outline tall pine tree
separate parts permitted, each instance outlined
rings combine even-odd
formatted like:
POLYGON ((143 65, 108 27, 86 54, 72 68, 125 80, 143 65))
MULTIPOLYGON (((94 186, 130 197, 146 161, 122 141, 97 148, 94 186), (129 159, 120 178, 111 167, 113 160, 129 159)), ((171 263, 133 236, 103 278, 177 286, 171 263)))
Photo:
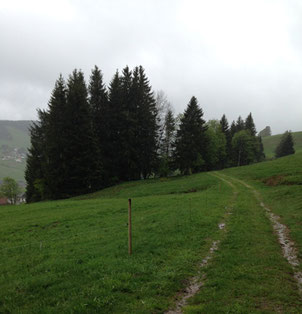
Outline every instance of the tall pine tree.
POLYGON ((275 157, 277 158, 289 155, 295 153, 293 139, 291 131, 286 131, 283 135, 275 151, 275 157))
POLYGON ((103 82, 103 76, 101 71, 96 65, 91 74, 88 90, 89 94, 88 99, 89 104, 91 113, 92 127, 93 134, 95 138, 95 142, 97 146, 97 153, 99 156, 99 164, 98 166, 102 168, 100 174, 100 180, 98 180, 95 188, 100 188, 109 184, 110 178, 109 180, 110 175, 108 172, 108 165, 111 161, 108 157, 107 151, 108 140, 109 142, 108 133, 108 126, 109 113, 108 115, 109 105, 107 91, 104 83, 103 82))
POLYGON ((206 160, 207 140, 205 132, 207 128, 205 125, 205 120, 203 120, 203 111, 198 105, 196 97, 193 96, 190 101, 185 111, 178 130, 176 139, 175 160, 176 165, 180 170, 184 174, 189 174, 204 170, 206 169, 206 160))
POLYGON ((31 143, 30 147, 28 151, 25 174, 26 184, 26 202, 30 203, 40 201, 46 198, 45 170, 46 158, 45 150, 46 142, 46 128, 47 112, 38 109, 38 122, 33 123, 33 124, 30 128, 31 143))
POLYGON ((47 162, 44 177, 47 187, 48 192, 47 194, 50 199, 56 199, 63 198, 67 196, 64 192, 64 188, 66 184, 66 179, 64 175, 68 161, 65 153, 69 140, 66 136, 65 130, 66 116, 66 85, 61 74, 58 80, 57 80, 48 105, 48 116, 47 123, 45 127, 46 130, 45 134, 46 138, 45 153, 47 157, 47 162))
POLYGON ((232 142, 231 144, 232 137, 228 122, 226 117, 224 113, 220 121, 221 129, 225 137, 226 143, 226 151, 225 158, 221 160, 221 167, 224 168, 228 166, 230 162, 232 154, 232 142))
POLYGON ((91 121, 91 112, 88 103, 87 96, 87 88, 85 82, 83 73, 75 69, 70 76, 67 85, 68 88, 67 93, 66 118, 66 127, 65 132, 68 139, 68 144, 66 148, 66 156, 67 160, 65 176, 67 180, 64 187, 66 195, 72 196, 82 194, 93 191, 101 180, 100 161, 91 121))

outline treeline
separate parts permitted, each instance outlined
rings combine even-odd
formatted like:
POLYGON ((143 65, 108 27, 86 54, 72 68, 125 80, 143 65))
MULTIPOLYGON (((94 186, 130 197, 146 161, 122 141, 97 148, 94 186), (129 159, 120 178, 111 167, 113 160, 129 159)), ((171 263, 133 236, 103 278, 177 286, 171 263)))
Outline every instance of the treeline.
POLYGON ((31 127, 31 145, 28 156, 25 176, 27 184, 26 191, 27 203, 48 199, 60 199, 95 191, 122 181, 136 180, 153 176, 167 176, 179 171, 184 174, 246 164, 264 159, 261 137, 256 137, 255 127, 251 113, 244 122, 240 117, 229 126, 225 116, 219 121, 214 120, 206 122, 203 118, 203 111, 199 106, 196 98, 192 97, 184 113, 175 118, 172 109, 163 94, 154 94, 143 67, 139 66, 131 70, 126 66, 120 74, 117 70, 108 87, 104 85, 102 72, 96 66, 92 71, 88 85, 86 83, 82 72, 75 69, 66 82, 61 75, 56 82, 47 109, 38 111, 39 120, 31 127))

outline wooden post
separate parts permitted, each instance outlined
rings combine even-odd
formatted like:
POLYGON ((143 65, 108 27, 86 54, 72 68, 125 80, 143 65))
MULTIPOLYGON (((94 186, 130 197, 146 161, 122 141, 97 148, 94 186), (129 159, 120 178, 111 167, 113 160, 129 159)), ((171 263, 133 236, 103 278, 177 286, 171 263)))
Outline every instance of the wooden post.
POLYGON ((132 253, 132 231, 131 214, 131 199, 128 199, 128 252, 130 256, 132 253))

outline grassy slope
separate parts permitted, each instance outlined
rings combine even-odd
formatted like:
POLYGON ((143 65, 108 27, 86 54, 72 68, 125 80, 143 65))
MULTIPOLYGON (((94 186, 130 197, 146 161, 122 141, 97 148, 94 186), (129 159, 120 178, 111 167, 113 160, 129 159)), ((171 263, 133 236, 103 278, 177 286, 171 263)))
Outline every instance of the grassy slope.
MULTIPOLYGON (((263 143, 264 147, 264 151, 267 158, 271 158, 274 157, 274 153, 276 148, 280 141, 282 136, 282 134, 278 134, 273 136, 267 137, 262 138, 263 143)), ((292 135, 293 135, 294 143, 294 147, 297 153, 300 152, 302 152, 302 132, 293 132, 292 135)))
POLYGON ((249 166, 230 169, 224 171, 225 173, 245 180, 251 183, 259 190, 260 190, 265 202, 272 208, 275 213, 281 216, 283 222, 288 226, 291 231, 290 235, 296 243, 299 249, 302 259, 302 234, 301 230, 302 220, 302 153, 298 153, 293 155, 277 159, 273 161, 269 161, 249 166))
MULTIPOLYGON (((11 148, 28 148, 30 144, 30 139, 28 131, 28 127, 30 123, 29 121, 0 121, 1 128, 0 129, 1 130, 10 137, 4 136, 0 136, 0 149, 2 145, 7 145, 11 148)), ((0 181, 4 176, 9 176, 23 183, 24 181, 25 162, 19 163, 12 160, 6 160, 4 161, 0 159, 0 181)), ((0 152, 0 156, 1 158, 1 150, 0 152)))
POLYGON ((161 312, 171 304, 173 295, 184 285, 185 279, 194 274, 198 262, 206 253, 213 238, 218 236, 219 231, 217 226, 225 212, 224 203, 230 196, 230 189, 226 187, 217 198, 218 180, 206 174, 199 174, 193 176, 159 182, 153 180, 148 184, 138 182, 106 191, 107 197, 50 202, 28 205, 2 207, 0 213, 0 262, 1 266, 0 287, 0 311, 45 312, 124 312, 135 313, 161 312), (127 255, 127 199, 130 195, 133 199, 133 257, 127 255), (185 193, 194 188, 197 192, 185 193), (175 194, 175 185, 178 190, 175 194))
MULTIPOLYGON (((127 183, 72 200, 39 203, 31 205, 9 206, 0 208, 0 312, 97 312, 162 313, 174 303, 173 296, 186 285, 186 279, 196 273, 196 266, 208 253, 211 242, 220 238, 221 245, 212 262, 204 271, 207 279, 203 288, 186 309, 190 313, 269 313, 274 312, 299 313, 301 302, 291 269, 283 257, 270 223, 250 192, 237 184, 238 196, 234 202, 230 187, 209 174, 204 173, 191 176, 159 180, 140 181, 127 183), (127 200, 130 196, 133 200, 133 256, 127 256, 127 200), (228 218, 227 233, 218 229, 217 224, 228 218), (226 207, 233 207, 232 215, 226 216, 226 207)), ((224 170, 225 174, 246 180, 260 190, 265 200, 290 228, 292 237, 301 247, 302 243, 301 178, 302 153, 277 160, 249 166, 224 170), (277 186, 267 186, 263 181, 272 177, 277 186)))

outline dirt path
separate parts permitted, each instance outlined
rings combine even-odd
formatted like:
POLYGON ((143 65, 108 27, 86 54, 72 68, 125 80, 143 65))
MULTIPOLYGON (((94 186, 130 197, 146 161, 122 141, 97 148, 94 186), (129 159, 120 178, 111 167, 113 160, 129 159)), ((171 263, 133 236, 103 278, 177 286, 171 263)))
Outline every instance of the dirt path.
POLYGON ((294 277, 297 282, 300 294, 302 294, 302 272, 298 270, 300 263, 298 257, 298 252, 295 243, 290 239, 289 234, 289 230, 286 225, 282 224, 280 221, 280 217, 272 212, 270 208, 265 205, 262 200, 261 195, 257 190, 243 181, 239 179, 232 177, 227 176, 222 174, 216 176, 220 178, 224 181, 228 181, 230 179, 246 187, 253 193, 259 204, 266 212, 269 218, 278 237, 278 240, 280 244, 282 249, 283 255, 291 266, 294 273, 294 277))
MULTIPOLYGON (((209 261, 212 259, 214 252, 219 249, 220 240, 214 240, 206 257, 202 261, 199 265, 199 270, 198 274, 189 280, 189 285, 185 288, 183 292, 178 295, 176 303, 174 308, 164 313, 167 314, 179 314, 183 312, 182 309, 187 303, 188 299, 194 296, 200 289, 203 285, 206 278, 205 274, 202 273, 203 268, 208 265, 209 261)), ((225 220, 218 224, 218 228, 221 230, 226 230, 227 222, 227 217, 233 213, 231 211, 238 194, 238 191, 235 185, 231 182, 215 174, 211 174, 219 179, 224 181, 227 184, 233 189, 233 196, 231 200, 231 205, 225 207, 227 211, 226 210, 225 220)))

